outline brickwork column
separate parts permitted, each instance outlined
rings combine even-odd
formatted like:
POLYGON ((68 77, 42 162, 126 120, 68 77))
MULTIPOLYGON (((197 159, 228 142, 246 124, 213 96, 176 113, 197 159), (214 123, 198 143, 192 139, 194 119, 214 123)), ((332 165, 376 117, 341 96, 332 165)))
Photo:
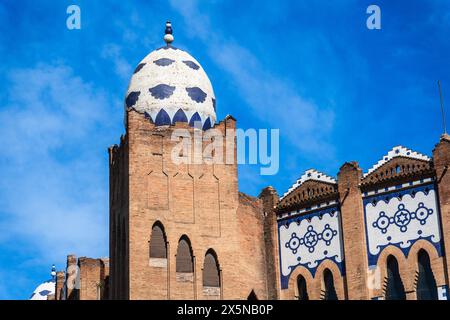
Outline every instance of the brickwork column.
POLYGON ((63 271, 58 271, 56 274, 55 296, 55 300, 61 300, 66 297, 63 297, 61 295, 64 284, 65 276, 65 272, 63 271))
POLYGON ((79 300, 99 300, 101 297, 100 292, 101 278, 101 274, 100 259, 95 259, 83 257, 79 259, 80 285, 80 289, 79 300))
POLYGON ((364 299, 369 299, 367 284, 367 276, 368 264, 366 248, 366 243, 362 194, 359 186, 362 176, 362 172, 357 162, 351 162, 343 164, 338 174, 338 188, 341 207, 342 233, 344 252, 344 257, 346 276, 346 284, 347 298, 353 300, 364 299))
POLYGON ((267 281, 268 293, 268 299, 273 300, 279 299, 279 292, 280 288, 279 277, 278 236, 276 216, 274 208, 279 200, 278 194, 273 187, 270 186, 263 189, 259 197, 262 201, 264 214, 264 234, 266 258, 267 281))

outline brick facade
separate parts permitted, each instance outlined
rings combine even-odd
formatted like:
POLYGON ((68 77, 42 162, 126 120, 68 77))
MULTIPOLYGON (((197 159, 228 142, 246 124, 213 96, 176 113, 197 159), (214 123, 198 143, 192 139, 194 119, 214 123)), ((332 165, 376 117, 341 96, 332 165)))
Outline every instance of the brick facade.
MULTIPOLYGON (((275 189, 267 186, 256 199, 237 191, 237 168, 235 164, 173 164, 170 153, 176 142, 170 139, 174 129, 186 129, 191 135, 195 130, 183 124, 166 127, 156 127, 138 112, 130 111, 127 115, 127 132, 121 139, 121 145, 110 147, 110 259, 77 258, 73 255, 67 256, 67 271, 56 273, 56 293, 48 299, 80 299, 84 300, 107 299, 246 299, 255 295, 259 299, 298 299, 297 278, 305 278, 309 299, 323 299, 325 295, 324 271, 329 270, 333 277, 337 299, 385 299, 388 278, 387 260, 390 255, 396 258, 406 299, 417 299, 419 270, 418 253, 425 251, 429 257, 433 278, 439 290, 448 290, 449 261, 446 249, 450 246, 450 181, 448 170, 450 163, 450 136, 443 135, 433 151, 433 157, 428 161, 399 157, 391 159, 369 174, 364 175, 356 162, 348 162, 341 167, 335 184, 316 181, 306 181, 280 199, 275 189), (384 247, 376 257, 376 265, 371 266, 368 251, 368 237, 363 200, 371 194, 389 195, 394 186, 425 185, 435 186, 442 240, 436 245, 426 239, 418 239, 406 250, 392 244, 384 247), (306 215, 316 205, 324 202, 338 204, 341 217, 341 239, 343 251, 343 268, 328 258, 321 261, 313 271, 301 265, 294 267, 285 289, 281 285, 279 225, 280 218, 291 212, 302 212, 298 216, 306 215), (203 285, 203 268, 207 252, 212 253, 217 261, 219 287, 203 285), (187 239, 193 267, 191 272, 177 272, 177 250, 180 239, 187 239), (150 258, 150 241, 152 229, 156 224, 161 227, 164 234, 166 255, 160 253, 158 258, 150 258)), ((237 124, 231 116, 214 126, 225 138, 237 124)), ((233 150, 226 150, 236 158, 236 148, 233 144, 233 150)))
MULTIPOLYGON (((238 193, 236 160, 233 164, 173 164, 171 153, 176 142, 170 139, 174 129, 185 129, 193 136, 195 130, 184 124, 167 127, 156 127, 142 115, 130 110, 127 114, 127 132, 121 141, 121 145, 110 148, 111 184, 111 284, 111 299, 209 299, 213 298, 240 299, 246 298, 253 289, 259 298, 267 298, 266 251, 264 240, 264 218, 260 201, 238 193), (221 283, 220 290, 204 289, 202 283, 202 272, 205 254, 210 249, 214 250, 220 266, 221 283), (153 225, 158 222, 163 226, 167 242, 167 259, 149 259, 149 242, 153 225), (176 272, 176 254, 179 241, 183 235, 188 239, 192 248, 194 267, 193 273, 182 274, 176 272)), ((213 128, 221 132, 224 138, 235 126, 235 119, 228 117, 213 128)), ((232 156, 236 158, 236 148, 233 143, 232 156)))

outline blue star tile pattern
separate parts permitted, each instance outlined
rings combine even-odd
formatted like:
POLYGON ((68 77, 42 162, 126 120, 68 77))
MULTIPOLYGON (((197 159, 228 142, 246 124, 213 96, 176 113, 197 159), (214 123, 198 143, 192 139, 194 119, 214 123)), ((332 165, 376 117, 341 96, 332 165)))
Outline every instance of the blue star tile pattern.
POLYGON ((297 237, 296 233, 292 233, 291 235, 291 239, 284 245, 288 248, 291 249, 294 254, 296 254, 299 247, 301 243, 301 239, 297 237))
POLYGON ((307 250, 311 253, 314 252, 316 246, 320 240, 324 241, 328 247, 330 245, 332 240, 337 234, 337 230, 332 229, 329 224, 326 224, 322 232, 321 233, 315 232, 313 225, 308 226, 307 231, 303 237, 299 238, 296 233, 292 233, 291 238, 285 245, 285 247, 291 249, 294 254, 296 254, 298 249, 302 244, 309 249, 307 250))
POLYGON ((299 266, 307 268, 313 276, 322 261, 327 260, 332 261, 339 269, 342 275, 346 274, 343 259, 342 245, 340 235, 340 216, 339 207, 331 206, 322 209, 313 211, 299 215, 293 215, 286 219, 281 219, 278 221, 280 264, 281 288, 287 288, 290 276, 295 269, 299 266))
POLYGON ((440 226, 438 200, 436 195, 435 186, 433 181, 413 186, 413 181, 404 189, 397 188, 393 191, 380 194, 374 194, 370 196, 365 195, 363 199, 364 209, 364 214, 366 225, 366 233, 368 257, 368 262, 369 266, 375 266, 382 251, 388 246, 394 246, 398 248, 407 256, 410 250, 416 241, 421 240, 427 241, 435 247, 439 255, 442 256, 442 238, 440 226))
POLYGON ((411 221, 415 219, 419 221, 421 225, 425 225, 428 218, 433 213, 433 209, 428 208, 421 202, 415 212, 411 212, 406 209, 404 204, 399 204, 398 209, 395 213, 393 217, 388 217, 384 211, 379 212, 379 216, 375 222, 373 222, 373 227, 380 229, 383 234, 385 234, 391 225, 395 225, 399 228, 401 232, 406 232, 411 221))

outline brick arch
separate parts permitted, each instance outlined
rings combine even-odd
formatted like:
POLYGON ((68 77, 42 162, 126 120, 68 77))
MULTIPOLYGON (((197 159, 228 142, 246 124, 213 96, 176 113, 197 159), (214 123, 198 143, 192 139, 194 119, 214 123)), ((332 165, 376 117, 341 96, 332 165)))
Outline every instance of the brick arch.
POLYGON ((387 278, 387 261, 388 257, 392 255, 397 261, 399 269, 400 276, 406 293, 407 292, 411 291, 414 281, 414 274, 411 274, 407 259, 401 249, 392 245, 390 245, 383 249, 379 256, 377 263, 377 267, 379 271, 380 277, 380 286, 374 290, 376 296, 385 296, 385 292, 384 288, 385 282, 387 278))
MULTIPOLYGON (((430 259, 431 268, 437 284, 438 286, 446 284, 445 277, 445 273, 443 260, 440 256, 435 246, 428 241, 423 239, 420 239, 414 243, 409 252, 408 257, 408 263, 415 276, 418 272, 418 254, 420 250, 424 250, 428 255, 430 259)), ((416 290, 417 284, 417 279, 414 279, 413 289, 416 290)))
POLYGON ((327 260, 322 261, 320 265, 317 268, 315 275, 315 283, 316 289, 319 293, 319 298, 321 297, 321 293, 324 289, 324 285, 323 274, 326 268, 331 271, 337 296, 340 301, 346 299, 344 278, 341 274, 341 272, 339 268, 335 262, 329 259, 325 259, 327 260))
POLYGON ((217 253, 211 248, 206 251, 203 261, 202 276, 203 286, 210 286, 219 287, 221 286, 220 279, 220 265, 217 253))
POLYGON ((319 299, 320 295, 316 291, 314 279, 310 271, 306 267, 302 266, 297 266, 291 274, 289 278, 288 287, 288 299, 294 300, 298 296, 297 279, 299 275, 303 276, 306 282, 308 294, 311 301, 312 300, 319 299))
POLYGON ((223 294, 222 290, 223 286, 222 272, 218 255, 214 249, 210 248, 205 252, 203 257, 197 262, 200 269, 199 276, 199 286, 201 286, 202 295, 202 299, 208 299, 206 300, 214 299, 214 300, 223 298, 223 294))
POLYGON ((418 252, 422 249, 425 250, 428 254, 430 258, 430 260, 439 259, 439 254, 435 246, 428 241, 423 239, 420 239, 413 244, 409 251, 407 260, 410 262, 416 262, 416 266, 417 264, 417 256, 418 252))
POLYGON ((156 221, 153 225, 151 229, 149 243, 149 258, 162 258, 167 259, 167 236, 164 225, 160 221, 156 221))
POLYGON ((192 247, 192 243, 187 235, 183 235, 179 238, 176 254, 176 272, 187 273, 194 273, 194 263, 193 259, 194 257, 194 253, 192 247))

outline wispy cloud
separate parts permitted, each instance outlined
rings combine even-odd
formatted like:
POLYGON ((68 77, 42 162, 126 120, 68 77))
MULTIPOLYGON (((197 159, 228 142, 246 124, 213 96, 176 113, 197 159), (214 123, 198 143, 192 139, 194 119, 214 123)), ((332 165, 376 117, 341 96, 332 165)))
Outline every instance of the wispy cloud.
MULTIPOLYGON (((101 56, 102 58, 107 59, 111 61, 114 68, 116 74, 123 79, 128 79, 132 71, 132 67, 130 63, 126 60, 121 51, 121 47, 116 44, 111 43, 106 45, 102 47, 101 56)), ((134 37, 131 33, 126 36, 129 37, 134 37)))
POLYGON ((30 255, 29 260, 38 265, 48 265, 50 261, 62 261, 67 253, 98 256, 107 254, 107 205, 107 166, 106 147, 110 141, 106 135, 100 136, 95 132, 111 128, 107 114, 107 106, 115 103, 99 88, 85 82, 74 74, 71 69, 63 65, 40 64, 33 68, 12 70, 9 75, 7 103, 0 110, 0 136, 2 136, 2 153, 0 157, 0 171, 2 178, 0 185, 0 203, 2 214, 2 237, 0 243, 5 248, 20 239, 21 243, 28 248, 30 255))
POLYGON ((238 93, 251 109, 254 116, 264 123, 273 128, 280 128, 281 139, 286 139, 299 151, 310 157, 320 155, 333 159, 333 149, 327 139, 333 128, 334 114, 331 108, 316 105, 312 100, 299 94, 289 80, 272 74, 265 69, 255 55, 248 49, 238 44, 235 40, 222 36, 217 27, 213 26, 209 17, 201 12, 195 1, 184 1, 172 0, 170 5, 182 15, 188 28, 190 36, 202 41, 210 56, 232 79, 238 93))

